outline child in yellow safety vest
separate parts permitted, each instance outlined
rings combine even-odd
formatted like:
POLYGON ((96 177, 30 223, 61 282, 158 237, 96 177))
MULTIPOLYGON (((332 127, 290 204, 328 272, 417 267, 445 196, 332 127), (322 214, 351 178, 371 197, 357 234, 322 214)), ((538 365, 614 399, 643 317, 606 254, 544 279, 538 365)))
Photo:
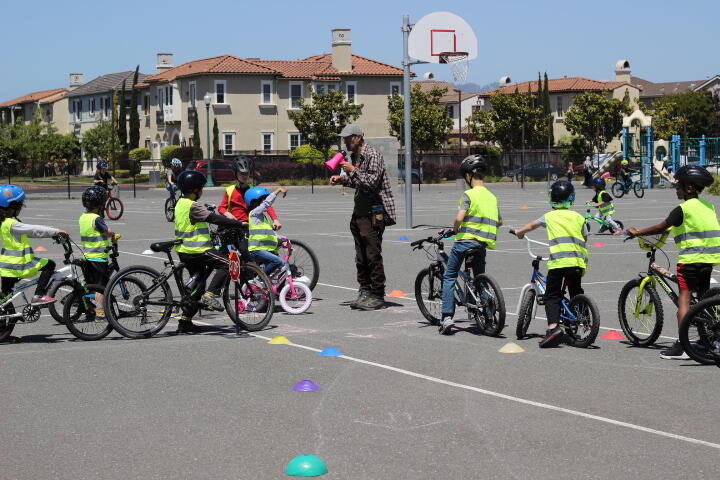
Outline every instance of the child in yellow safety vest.
MULTIPOLYGON (((714 178, 704 167, 696 165, 687 165, 678 169, 675 174, 677 198, 685 202, 673 209, 665 220, 656 225, 640 230, 631 227, 626 230, 631 237, 656 234, 670 229, 678 250, 677 277, 679 288, 679 294, 677 320, 680 327, 690 307, 692 293, 702 296, 709 288, 713 266, 720 263, 720 226, 713 203, 697 198, 703 189, 713 184, 714 178)), ((661 359, 689 359, 680 342, 676 341, 671 347, 661 352, 661 359)))
POLYGON ((263 266, 264 272, 269 275, 276 271, 281 272, 289 268, 287 263, 277 255, 279 240, 272 223, 266 213, 280 193, 285 197, 287 193, 287 188, 278 188, 272 193, 263 187, 252 187, 245 192, 244 199, 249 211, 248 220, 249 235, 248 244, 250 256, 253 261, 263 266))
POLYGON ((540 343, 541 349, 557 346, 562 340, 563 328, 559 325, 563 283, 567 288, 571 298, 584 292, 580 282, 587 268, 588 256, 586 247, 587 233, 584 217, 578 213, 569 209, 574 202, 575 196, 574 188, 570 182, 560 180, 552 184, 549 192, 552 211, 514 231, 521 240, 525 234, 542 226, 547 229, 549 244, 549 256, 545 298, 545 307, 548 325, 545 337, 540 343))
MULTIPOLYGON (((613 235, 621 235, 624 233, 621 227, 614 221, 613 216, 616 212, 613 200, 609 193, 605 191, 606 185, 606 181, 602 178, 595 178, 592 184, 595 191, 595 195, 591 201, 598 210, 600 215, 611 227, 613 235)), ((598 233, 602 233, 607 227, 603 226, 598 233)))

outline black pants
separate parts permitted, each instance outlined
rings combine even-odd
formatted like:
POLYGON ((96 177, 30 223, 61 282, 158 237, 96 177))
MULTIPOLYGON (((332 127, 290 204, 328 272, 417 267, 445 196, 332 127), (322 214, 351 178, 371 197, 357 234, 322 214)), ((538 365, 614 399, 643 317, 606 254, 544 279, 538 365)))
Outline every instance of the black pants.
MULTIPOLYGON (((50 282, 55 270, 55 261, 48 259, 47 263, 40 271, 36 288, 35 295, 40 296, 46 295, 50 282)), ((23 279, 12 277, 2 277, 1 282, 1 288, 3 295, 9 294, 17 283, 23 279)))
MULTIPOLYGON (((205 278, 192 295, 193 300, 199 300, 205 290, 203 287, 209 275, 215 270, 215 273, 206 291, 219 295, 223 287, 228 275, 228 264, 221 260, 210 255, 202 254, 196 254, 178 253, 180 261, 185 264, 191 277, 197 274, 201 274, 205 278)), ((194 304, 183 308, 183 315, 189 319, 193 317, 199 309, 199 305, 194 304)))
POLYGON ((384 295, 386 279, 385 275, 382 254, 382 237, 385 229, 384 225, 373 226, 371 216, 353 216, 350 223, 350 230, 355 241, 357 278, 360 289, 368 290, 377 295, 384 295))
POLYGON ((559 323, 561 306, 563 279, 568 290, 570 298, 585 293, 581 285, 581 281, 583 270, 579 267, 567 267, 548 270, 545 298, 545 308, 548 324, 559 323))

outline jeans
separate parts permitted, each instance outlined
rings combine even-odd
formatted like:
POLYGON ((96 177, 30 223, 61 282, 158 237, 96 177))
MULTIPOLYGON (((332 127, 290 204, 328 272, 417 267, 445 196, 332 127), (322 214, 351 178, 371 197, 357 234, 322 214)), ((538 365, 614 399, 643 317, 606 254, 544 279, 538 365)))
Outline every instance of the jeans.
POLYGON ((454 289, 460 269, 462 266, 466 251, 472 248, 483 247, 475 253, 472 267, 473 277, 485 273, 486 257, 485 243, 473 240, 466 240, 464 241, 456 241, 453 246, 444 272, 442 295, 442 316, 453 316, 455 310, 454 289))
POLYGON ((285 261, 278 256, 266 250, 259 250, 250 252, 251 260, 258 264, 262 265, 264 272, 269 275, 270 274, 277 269, 287 265, 285 261))

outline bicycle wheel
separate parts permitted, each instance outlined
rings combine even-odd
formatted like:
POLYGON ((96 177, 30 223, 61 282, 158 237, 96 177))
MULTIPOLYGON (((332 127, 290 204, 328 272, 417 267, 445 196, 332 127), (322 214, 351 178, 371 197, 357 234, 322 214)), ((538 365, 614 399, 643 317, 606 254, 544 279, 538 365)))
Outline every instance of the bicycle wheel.
POLYGON ((700 298, 700 300, 702 300, 720 295, 720 287, 712 287, 707 290, 700 298))
POLYGON ((48 310, 52 317, 59 323, 64 323, 63 312, 65 302, 68 297, 74 290, 77 284, 76 280, 64 279, 62 281, 53 283, 49 290, 47 295, 57 300, 56 302, 49 305, 48 310))
POLYGON ((124 268, 112 277, 105 290, 105 309, 108 320, 114 329, 124 336, 130 338, 146 338, 155 335, 167 324, 171 315, 173 298, 171 290, 167 280, 161 281, 159 272, 149 267, 136 265, 124 268))
POLYGON ((170 197, 166 199, 164 208, 166 220, 169 222, 173 222, 174 220, 174 211, 176 202, 174 198, 170 197))
POLYGON ((11 334, 16 324, 14 319, 7 319, 1 318, 7 313, 5 308, 0 308, 0 342, 5 341, 11 334))
POLYGON ((108 218, 112 220, 116 220, 120 219, 122 215, 124 210, 124 206, 120 199, 115 197, 111 197, 106 204, 106 213, 108 218))
POLYGON ((279 298, 280 304, 284 311, 291 314, 299 314, 303 313, 308 309, 312 302, 312 294, 308 286, 300 282, 296 282, 293 284, 295 292, 293 292, 288 282, 286 282, 279 294, 279 298))
POLYGON ((112 327, 106 317, 98 317, 96 314, 97 309, 102 307, 96 299, 96 294, 103 294, 104 290, 104 286, 100 285, 88 285, 84 287, 77 285, 74 291, 66 297, 63 309, 63 314, 64 322, 69 331, 76 337, 83 340, 98 340, 104 338, 112 331, 112 327))
POLYGON ((615 198, 621 198, 625 194, 625 190, 624 186, 621 182, 617 181, 615 182, 614 182, 611 188, 611 192, 615 198))
POLYGON ((711 297, 697 303, 690 308, 679 330, 679 338, 685 352, 696 362, 708 365, 715 364, 720 366, 720 297, 711 297))
POLYGON ((624 334, 634 345, 643 346, 652 345, 658 338, 662 330, 664 318, 662 302, 657 292, 652 284, 648 283, 644 286, 637 315, 635 315, 638 299, 639 288, 641 280, 637 278, 626 283, 621 290, 618 301, 618 316, 620 325, 624 334))
POLYGON ((240 276, 237 282, 231 282, 229 276, 223 291, 223 300, 226 311, 238 329, 243 329, 249 331, 258 331, 263 329, 269 322, 274 312, 275 304, 275 297, 270 279, 256 263, 245 263, 241 265, 240 276))
POLYGON ((583 348, 589 347, 596 340, 600 325, 600 316, 594 301, 585 295, 581 294, 572 298, 569 303, 569 309, 576 317, 576 322, 569 324, 566 323, 568 332, 568 343, 573 346, 583 348))
POLYGON ((525 294, 520 304, 520 308, 518 312, 518 318, 516 328, 516 335, 518 339, 522 339, 526 337, 529 326, 532 320, 534 306, 536 298, 536 293, 534 289, 529 289, 525 294))
POLYGON ((633 191, 637 198, 642 198, 644 195, 644 188, 641 182, 637 181, 639 182, 634 182, 633 187, 633 191))
MULTIPOLYGON (((291 239, 291 243, 293 251, 291 256, 288 261, 290 265, 292 276, 299 280, 302 276, 307 277, 308 281, 304 282, 312 291, 315 287, 319 278, 319 263, 317 257, 307 244, 301 241, 291 239)), ((287 257, 287 249, 280 244, 277 255, 282 258, 287 257)))
POLYGON ((421 313, 431 325, 437 325, 441 322, 442 304, 442 286, 443 280, 442 273, 437 270, 433 270, 434 273, 431 277, 429 268, 425 268, 420 271, 417 276, 415 282, 415 298, 421 313))
MULTIPOLYGON (((502 331, 505 325, 505 318, 506 314, 504 298, 501 289, 495 280, 487 274, 482 274, 475 277, 474 284, 476 294, 478 302, 475 314, 475 320, 479 329, 483 334, 491 336, 498 336, 502 331)), ((466 299, 466 307, 470 300, 466 299)), ((470 316, 473 316, 469 309, 470 316)))

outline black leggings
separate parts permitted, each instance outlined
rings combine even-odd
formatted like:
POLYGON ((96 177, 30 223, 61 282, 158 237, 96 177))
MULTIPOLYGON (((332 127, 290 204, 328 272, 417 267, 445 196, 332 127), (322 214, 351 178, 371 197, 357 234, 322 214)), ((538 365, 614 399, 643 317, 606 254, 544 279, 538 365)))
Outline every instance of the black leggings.
MULTIPOLYGON (((47 292, 49 284, 55 270, 55 261, 48 259, 46 264, 40 271, 36 288, 35 293, 36 296, 44 296, 47 292)), ((3 295, 9 294, 17 283, 23 279, 14 277, 2 277, 1 282, 1 288, 3 295)))
POLYGON ((583 270, 579 267, 566 267, 564 268, 549 269, 547 276, 547 280, 545 296, 545 307, 548 325, 559 322, 560 318, 563 279, 568 290, 570 298, 584 293, 581 283, 583 270))
MULTIPOLYGON (((210 255, 179 253, 179 258, 185 265, 190 275, 201 274, 205 277, 205 282, 213 269, 215 273, 207 289, 207 291, 219 296, 228 276, 228 264, 217 258, 210 255)), ((193 303, 193 305, 182 307, 184 316, 191 318, 199 311, 199 305, 193 303)), ((204 288, 198 288, 192 296, 192 300, 199 300, 204 292, 204 288)))

